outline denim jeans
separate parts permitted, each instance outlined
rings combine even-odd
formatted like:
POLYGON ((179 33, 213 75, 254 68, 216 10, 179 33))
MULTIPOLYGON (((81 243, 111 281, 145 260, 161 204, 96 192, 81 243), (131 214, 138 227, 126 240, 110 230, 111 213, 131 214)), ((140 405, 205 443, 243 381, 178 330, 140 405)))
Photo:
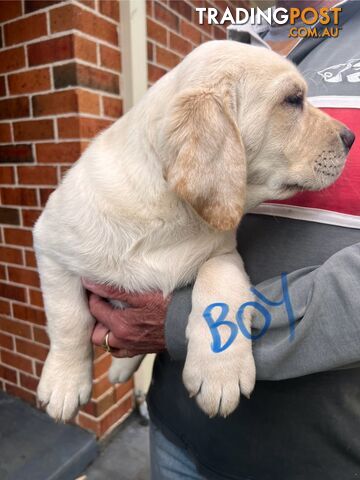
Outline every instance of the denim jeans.
POLYGON ((155 425, 151 421, 150 426, 150 451, 151 473, 151 480, 205 480, 205 478, 198 474, 195 464, 186 450, 180 448, 168 440, 155 425))

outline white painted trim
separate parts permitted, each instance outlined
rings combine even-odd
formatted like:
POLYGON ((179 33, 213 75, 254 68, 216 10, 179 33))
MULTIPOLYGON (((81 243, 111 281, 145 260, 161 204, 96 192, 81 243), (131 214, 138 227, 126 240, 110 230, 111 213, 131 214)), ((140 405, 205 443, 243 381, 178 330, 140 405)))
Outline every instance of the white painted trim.
POLYGON ((333 96, 320 96, 308 97, 308 100, 313 106, 323 108, 343 108, 360 109, 360 96, 333 96))
POLYGON ((146 7, 145 0, 121 0, 120 5, 121 10, 120 17, 121 19, 120 24, 122 59, 122 70, 123 84, 122 93, 124 110, 125 114, 146 92, 148 79, 147 64, 146 17, 146 7))
POLYGON ((303 207, 278 204, 273 203, 269 204, 264 203, 248 212, 249 213, 276 216, 301 220, 327 224, 350 228, 360 229, 360 216, 345 214, 327 210, 303 207))

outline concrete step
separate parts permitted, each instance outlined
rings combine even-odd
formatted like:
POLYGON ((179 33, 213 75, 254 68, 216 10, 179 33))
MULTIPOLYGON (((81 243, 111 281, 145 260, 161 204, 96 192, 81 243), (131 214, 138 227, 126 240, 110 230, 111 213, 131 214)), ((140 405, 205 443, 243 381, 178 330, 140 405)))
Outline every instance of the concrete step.
POLYGON ((73 480, 80 475, 97 456, 98 450, 96 440, 94 435, 76 426, 55 423, 49 416, 16 398, 0 392, 0 480, 73 480))

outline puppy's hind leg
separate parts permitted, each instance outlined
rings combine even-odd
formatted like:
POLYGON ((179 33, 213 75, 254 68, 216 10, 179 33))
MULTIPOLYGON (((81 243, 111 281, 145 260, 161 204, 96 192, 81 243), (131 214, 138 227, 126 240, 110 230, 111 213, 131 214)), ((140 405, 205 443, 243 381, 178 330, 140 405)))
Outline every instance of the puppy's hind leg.
POLYGON ((42 403, 47 405, 47 413, 56 420, 68 420, 76 414, 80 405, 87 403, 90 396, 92 384, 92 354, 91 337, 94 321, 89 311, 85 292, 82 286, 80 277, 71 273, 52 259, 41 253, 37 252, 37 257, 48 325, 48 332, 50 340, 50 351, 45 363, 38 388, 38 398, 42 403))
POLYGON ((123 383, 130 379, 130 378, 140 365, 145 355, 138 355, 131 358, 113 358, 110 370, 109 371, 109 379, 111 383, 123 383))

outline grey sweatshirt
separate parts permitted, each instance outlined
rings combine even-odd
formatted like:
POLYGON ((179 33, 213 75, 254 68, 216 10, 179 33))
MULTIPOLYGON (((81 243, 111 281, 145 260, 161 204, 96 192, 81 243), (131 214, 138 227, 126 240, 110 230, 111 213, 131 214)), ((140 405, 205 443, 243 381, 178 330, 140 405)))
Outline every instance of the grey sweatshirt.
MULTIPOLYGON (((166 320, 166 337, 168 352, 157 356, 148 402, 151 419, 167 438, 188 451, 206 479, 261 480, 347 480, 360 478, 360 300, 359 288, 360 270, 360 230, 298 219, 259 214, 245 216, 238 231, 238 248, 250 278, 261 296, 274 301, 282 299, 281 273, 286 272, 295 328, 293 340, 289 340, 289 312, 283 307, 265 305, 271 315, 270 327, 264 335, 253 343, 257 372, 257 382, 250 400, 242 398, 238 409, 226 419, 219 418, 209 419, 190 398, 182 382, 182 372, 186 351, 185 328, 191 308, 191 286, 175 292, 166 320)), ((350 0, 344 7, 342 30, 340 38, 327 40, 310 39, 299 44, 290 56, 307 78, 310 95, 359 106, 360 85, 357 81, 360 37, 360 2, 350 0)), ((264 318, 257 313, 254 323, 254 335, 263 328, 264 318)), ((350 187, 360 192, 360 178, 354 178, 350 187)), ((252 42, 251 28, 239 39, 252 42)), ((360 196, 354 195, 355 202, 360 201, 360 196)))

